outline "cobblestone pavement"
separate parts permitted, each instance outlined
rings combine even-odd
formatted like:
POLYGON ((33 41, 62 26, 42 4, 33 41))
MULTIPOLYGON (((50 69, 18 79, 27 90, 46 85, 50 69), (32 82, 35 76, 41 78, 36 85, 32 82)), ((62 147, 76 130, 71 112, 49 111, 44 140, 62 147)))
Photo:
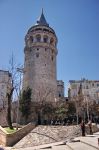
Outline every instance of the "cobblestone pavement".
POLYGON ((43 125, 39 126, 34 129, 26 136, 15 145, 14 148, 22 148, 31 147, 44 144, 53 143, 64 140, 73 138, 74 137, 80 136, 81 135, 81 131, 79 126, 41 126, 43 125))

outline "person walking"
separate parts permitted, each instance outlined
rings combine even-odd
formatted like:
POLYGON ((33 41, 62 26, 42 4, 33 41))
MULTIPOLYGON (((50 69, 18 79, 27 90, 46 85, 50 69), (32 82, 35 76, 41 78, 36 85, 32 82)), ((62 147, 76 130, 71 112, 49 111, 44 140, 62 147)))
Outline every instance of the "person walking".
POLYGON ((85 136, 85 122, 82 120, 81 124, 82 136, 85 136))
POLYGON ((88 123, 89 129, 89 134, 92 135, 93 134, 92 127, 92 121, 90 119, 88 123))

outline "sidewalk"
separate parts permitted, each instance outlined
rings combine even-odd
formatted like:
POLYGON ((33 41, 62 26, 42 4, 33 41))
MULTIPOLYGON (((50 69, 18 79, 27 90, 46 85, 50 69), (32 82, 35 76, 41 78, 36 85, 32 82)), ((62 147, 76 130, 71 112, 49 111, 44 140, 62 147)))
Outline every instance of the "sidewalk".
POLYGON ((47 150, 99 150, 98 140, 99 136, 99 132, 96 132, 98 133, 94 133, 93 135, 88 135, 84 137, 79 137, 66 141, 57 142, 48 144, 46 144, 38 146, 31 147, 25 148, 18 148, 18 149, 11 147, 13 148, 9 147, 6 147, 5 150, 42 150, 40 149, 44 150, 42 149, 47 150))

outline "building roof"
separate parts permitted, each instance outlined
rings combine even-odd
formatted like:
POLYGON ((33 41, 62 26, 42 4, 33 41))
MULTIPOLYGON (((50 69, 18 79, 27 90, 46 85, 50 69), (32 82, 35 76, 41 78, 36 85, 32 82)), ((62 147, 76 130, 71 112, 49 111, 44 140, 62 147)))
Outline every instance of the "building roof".
POLYGON ((82 82, 90 83, 94 83, 99 82, 99 80, 90 80, 86 79, 82 79, 80 80, 69 80, 69 82, 70 84, 75 83, 84 83, 82 82))
POLYGON ((49 25, 46 20, 43 12, 43 8, 40 16, 37 21, 36 25, 40 25, 49 26, 49 25))

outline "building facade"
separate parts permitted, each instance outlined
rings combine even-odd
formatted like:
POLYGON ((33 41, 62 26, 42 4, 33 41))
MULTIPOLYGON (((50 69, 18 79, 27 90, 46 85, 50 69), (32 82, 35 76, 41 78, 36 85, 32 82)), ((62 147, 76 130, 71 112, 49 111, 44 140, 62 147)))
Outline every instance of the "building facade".
POLYGON ((7 105, 7 100, 6 96, 7 92, 7 88, 11 86, 11 76, 9 72, 8 71, 0 70, 0 108, 2 109, 6 107, 7 105))
POLYGON ((64 98, 64 82, 61 80, 57 80, 57 89, 58 97, 60 98, 64 98))
POLYGON ((27 33, 25 37, 25 45, 24 52, 25 56, 24 65, 24 72, 23 83, 23 87, 25 90, 28 86, 29 87, 32 89, 32 101, 36 101, 36 102, 45 100, 48 101, 54 101, 58 99, 58 97, 63 96, 64 96, 64 86, 63 82, 57 82, 57 73, 56 62, 58 50, 57 49, 57 41, 58 43, 57 37, 55 32, 49 25, 46 20, 42 10, 41 16, 40 16, 35 25, 30 28, 27 33))
POLYGON ((11 75, 8 71, 0 70, 0 125, 3 126, 7 126, 7 118, 6 120, 7 113, 7 109, 8 103, 6 95, 7 93, 8 88, 12 87, 11 86, 11 75))
POLYGON ((90 100, 95 101, 98 103, 99 103, 99 80, 90 80, 82 79, 80 80, 70 80, 69 83, 69 95, 71 99, 76 96, 77 96, 79 91, 80 86, 81 84, 82 89, 82 93, 85 98, 88 97, 89 97, 90 100))

